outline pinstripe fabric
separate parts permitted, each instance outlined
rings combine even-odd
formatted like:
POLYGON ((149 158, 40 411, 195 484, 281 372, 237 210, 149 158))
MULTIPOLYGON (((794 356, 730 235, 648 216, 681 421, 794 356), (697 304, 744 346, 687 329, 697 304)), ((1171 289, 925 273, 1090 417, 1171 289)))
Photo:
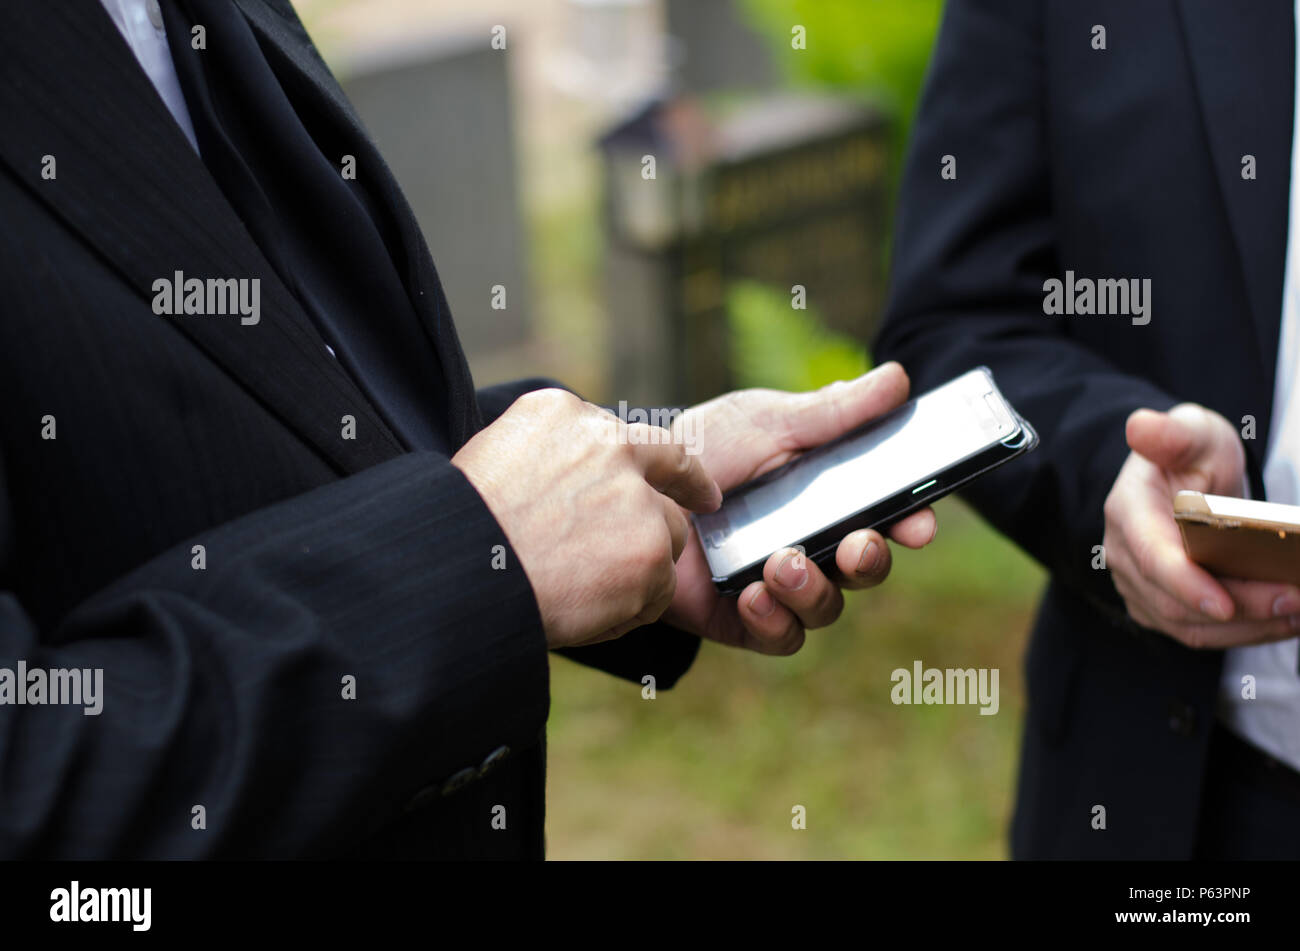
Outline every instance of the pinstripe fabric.
MULTIPOLYGON (((10 5, 0 18, 0 381, 0 666, 103 668, 105 693, 101 716, 56 706, 0 707, 0 856, 103 857, 537 857, 542 855, 547 656, 534 596, 507 539, 477 494, 444 454, 404 452, 362 395, 324 352, 315 332, 224 201, 97 2, 10 5), (214 317, 163 318, 150 311, 151 281, 176 271, 262 278, 262 322, 252 327, 214 317), (492 830, 488 809, 507 806, 507 830, 492 830), (356 416, 357 439, 342 439, 340 417, 356 416), (47 154, 57 162, 55 178, 41 177, 47 154), (355 678, 355 699, 344 698, 345 678, 355 678), (505 570, 490 566, 496 551, 505 552, 505 570), (198 804, 206 827, 193 828, 198 804)), ((448 433, 457 447, 482 424, 482 414, 431 262, 408 207, 390 179, 383 195, 402 227, 406 286, 447 374, 448 433)), ((251 24, 301 69, 304 86, 351 123, 360 150, 374 151, 290 10, 251 0, 240 4, 251 24)), ((577 659, 630 676, 652 673, 668 685, 690 664, 697 642, 677 632, 645 628, 612 651, 576 652, 577 659)), ((525 385, 484 395, 494 415, 525 385)))

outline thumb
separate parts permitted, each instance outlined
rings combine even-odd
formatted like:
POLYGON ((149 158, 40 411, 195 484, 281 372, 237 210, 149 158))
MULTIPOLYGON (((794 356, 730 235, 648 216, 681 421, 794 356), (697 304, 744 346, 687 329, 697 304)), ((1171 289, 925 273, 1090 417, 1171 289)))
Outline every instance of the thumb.
POLYGON ((838 381, 814 391, 786 395, 787 404, 784 410, 784 428, 789 439, 800 449, 812 448, 829 441, 899 406, 907 400, 910 384, 907 375, 899 364, 890 361, 851 381, 838 381))
POLYGON ((1126 436, 1129 447, 1161 469, 1171 472, 1202 475, 1207 484, 1199 488, 1209 491, 1223 435, 1212 412, 1196 404, 1180 404, 1166 413, 1147 409, 1140 409, 1131 414, 1126 423, 1126 436))

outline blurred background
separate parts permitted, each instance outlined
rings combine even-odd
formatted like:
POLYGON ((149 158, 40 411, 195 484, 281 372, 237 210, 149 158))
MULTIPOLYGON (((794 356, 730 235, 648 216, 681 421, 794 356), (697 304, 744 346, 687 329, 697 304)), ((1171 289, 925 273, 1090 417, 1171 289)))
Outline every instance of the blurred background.
MULTIPOLYGON (((740 385, 804 389, 864 372, 883 301, 893 201, 907 136, 943 4, 937 0, 294 0, 295 6, 375 137, 421 219, 479 384, 546 374, 604 405, 687 405, 740 385)), ((1022 650, 1044 574, 958 501, 940 503, 938 537, 922 554, 898 550, 888 584, 852 598, 837 625, 814 633, 794 658, 764 658, 706 643, 695 667, 677 688, 646 701, 640 688, 553 657, 547 843, 550 858, 1004 858, 1023 708, 1022 650), (983 717, 976 706, 894 706, 890 673, 919 659, 926 667, 999 668, 1001 710, 983 717), (793 806, 806 807, 806 830, 792 829, 793 806)))

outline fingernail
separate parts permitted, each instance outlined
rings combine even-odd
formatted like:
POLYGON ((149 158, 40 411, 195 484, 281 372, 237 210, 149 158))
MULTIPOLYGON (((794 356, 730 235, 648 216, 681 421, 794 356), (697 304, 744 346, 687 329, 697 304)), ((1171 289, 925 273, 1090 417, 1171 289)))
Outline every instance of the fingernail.
POLYGON ((879 557, 879 547, 874 541, 870 541, 863 552, 856 567, 857 574, 864 575, 870 574, 877 564, 879 557))
POLYGON ((1211 599, 1205 599, 1200 604, 1200 610, 1204 613, 1222 621, 1228 620, 1231 616, 1229 611, 1223 607, 1221 603, 1211 599))
POLYGON ((1293 592, 1288 592, 1277 597, 1273 604, 1272 609, 1273 615, 1277 617, 1300 614, 1300 596, 1293 592))
POLYGON ((761 617, 766 617, 771 615, 775 609, 775 600, 764 586, 752 597, 749 603, 749 607, 752 612, 761 617))
POLYGON ((795 564, 796 560, 802 562, 805 556, 796 552, 791 552, 784 557, 775 574, 775 579, 781 586, 791 590, 798 590, 808 581, 808 570, 801 564, 795 564))

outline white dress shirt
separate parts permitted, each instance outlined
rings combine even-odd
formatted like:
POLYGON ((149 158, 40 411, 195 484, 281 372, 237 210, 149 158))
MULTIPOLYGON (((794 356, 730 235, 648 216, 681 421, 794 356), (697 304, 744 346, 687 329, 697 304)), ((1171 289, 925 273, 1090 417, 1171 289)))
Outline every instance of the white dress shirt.
MULTIPOLYGON (((1294 768, 1300 771, 1300 673, 1297 668, 1299 641, 1293 638, 1280 642, 1228 650, 1220 685, 1219 714, 1224 724, 1240 736, 1294 768), (1243 699, 1243 677, 1255 678, 1255 699, 1243 699)), ((1267 500, 1300 506, 1300 279, 1300 113, 1294 116, 1288 240, 1272 421, 1263 476, 1267 500)), ((1300 63, 1297 59, 1296 106, 1300 110, 1300 63)), ((1297 33, 1300 40, 1300 0, 1296 4, 1297 33)))
POLYGON ((159 0, 101 0, 102 4, 116 25, 170 112, 193 147, 198 151, 197 141, 167 42, 159 0))

